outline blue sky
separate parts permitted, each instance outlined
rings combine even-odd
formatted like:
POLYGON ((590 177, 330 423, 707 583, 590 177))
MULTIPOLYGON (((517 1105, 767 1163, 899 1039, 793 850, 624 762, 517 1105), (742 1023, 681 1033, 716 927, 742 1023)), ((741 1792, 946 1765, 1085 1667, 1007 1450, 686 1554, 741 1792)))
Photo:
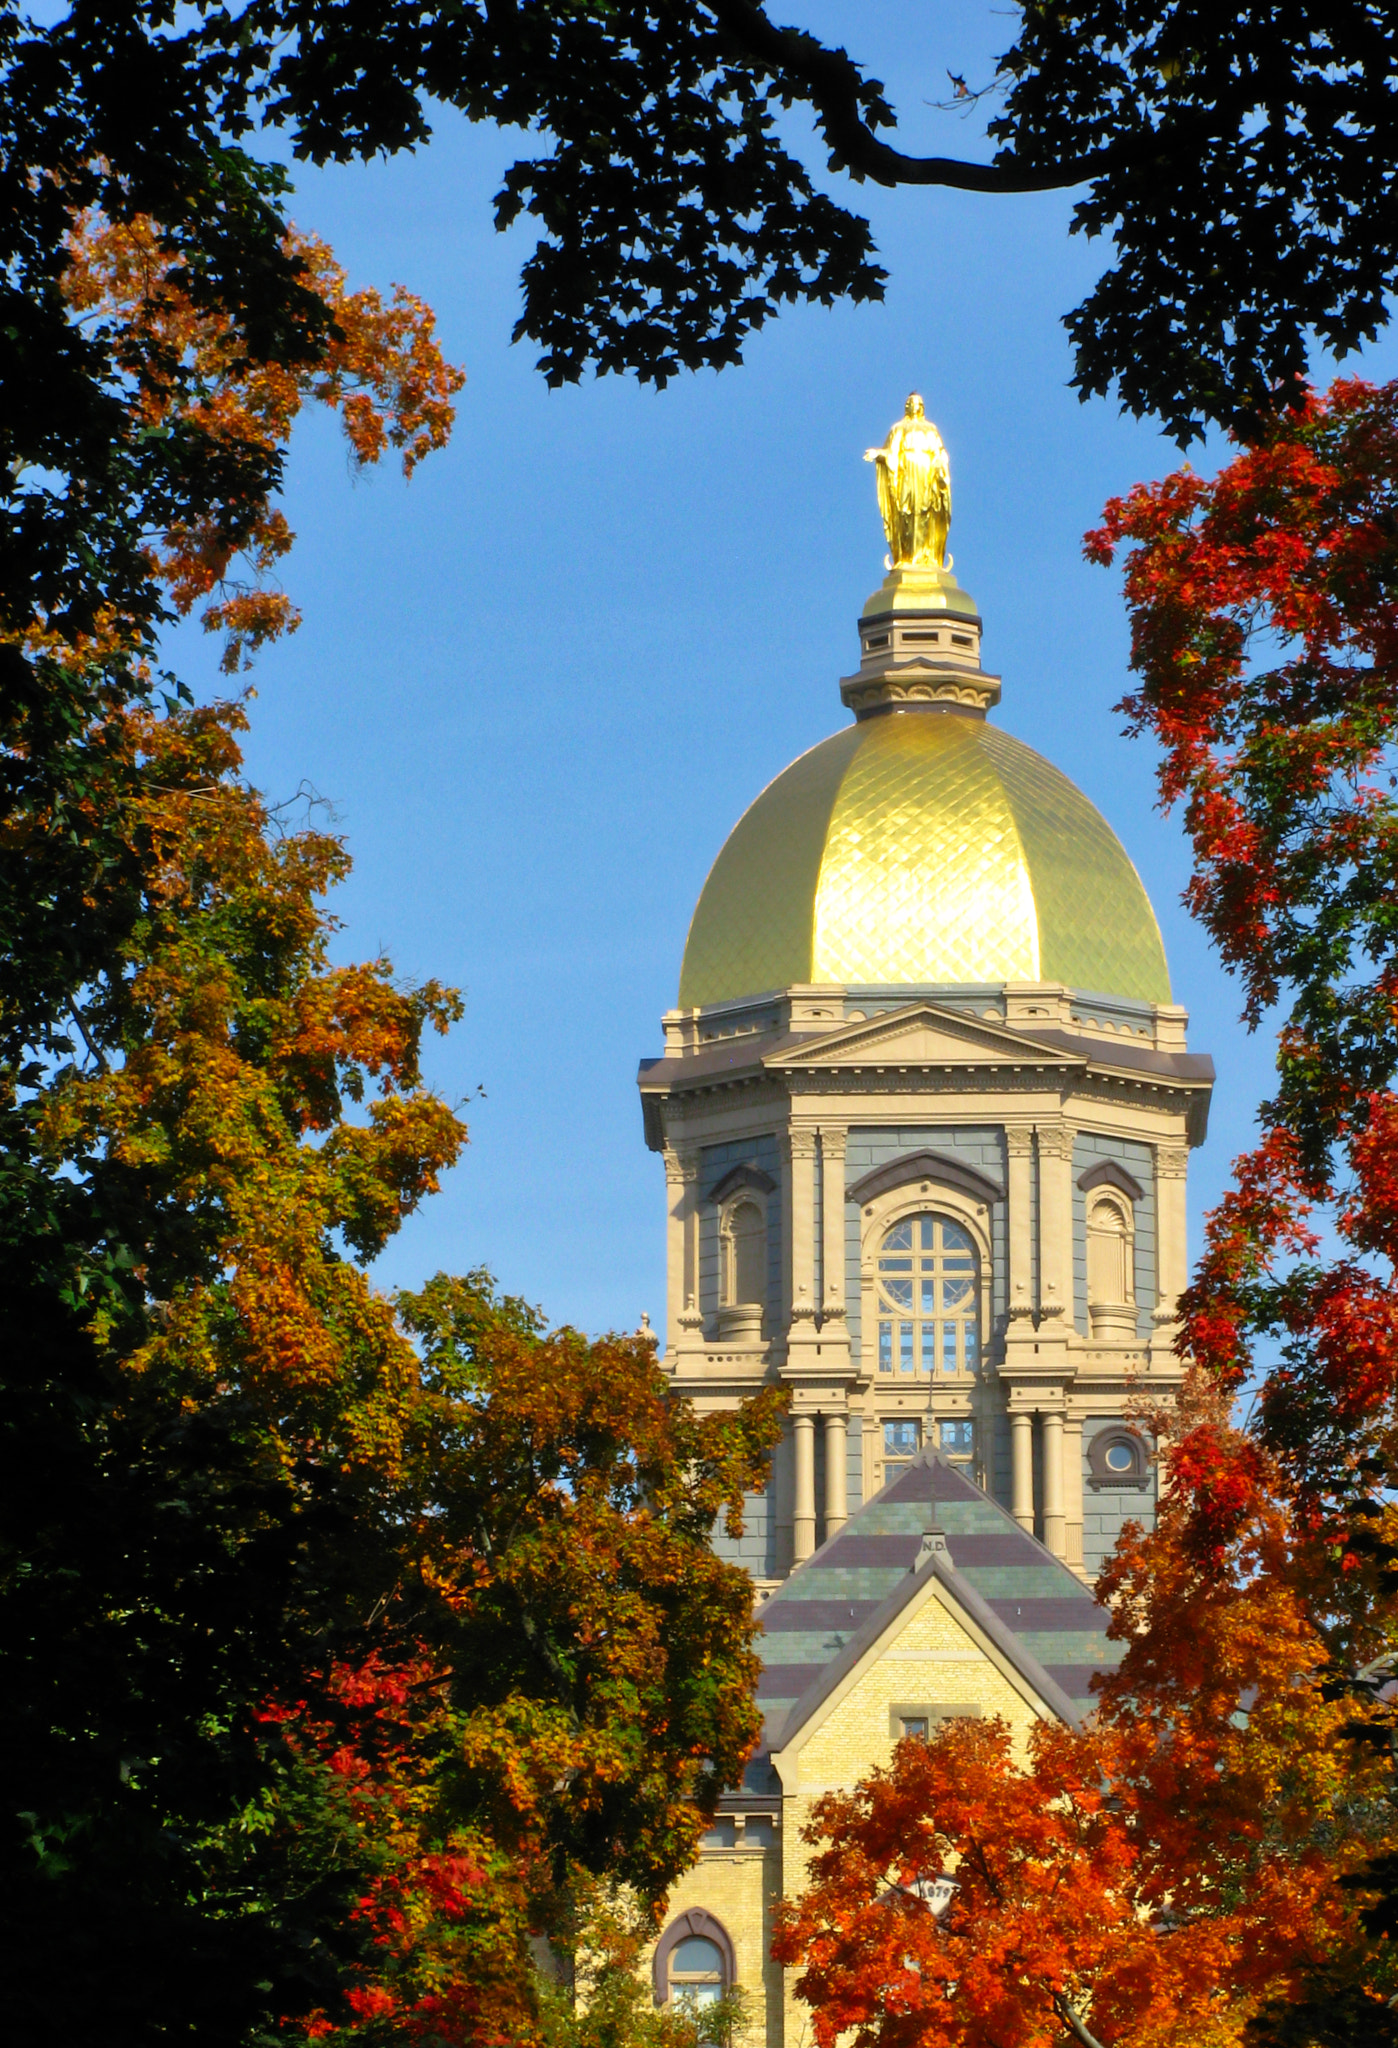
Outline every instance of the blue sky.
MULTIPOLYGON (((1066 233, 1071 200, 862 191, 892 283, 881 307, 794 310, 752 342, 742 368, 680 381, 659 394, 614 379, 549 393, 526 345, 510 346, 528 227, 496 235, 489 202, 523 140, 443 118, 429 149, 385 164, 296 174, 295 220, 330 240, 355 285, 403 283, 435 307, 446 352, 468 371, 453 442, 406 486, 390 469, 354 477, 334 424, 310 417, 296 430, 285 505, 299 538, 284 573, 306 623, 257 662, 249 772, 274 799, 308 782, 333 803, 356 865, 336 900, 343 958, 386 952, 404 977, 438 976, 465 990, 466 1021, 428 1053, 432 1081, 466 1106, 473 1139, 462 1163, 379 1263, 385 1285, 484 1264, 556 1319, 599 1331, 663 1311, 663 1172, 643 1143, 634 1079, 638 1057, 659 1051, 690 915, 711 860, 744 807, 791 758, 846 722, 836 683, 856 662, 855 615, 881 575, 884 545, 863 448, 882 439, 910 388, 921 389, 952 456, 955 568, 985 617, 985 664, 1005 678, 999 722, 1067 771, 1110 819, 1156 904, 1193 1048, 1212 1052, 1220 1072, 1211 1135, 1191 1174, 1192 1247, 1270 1080, 1270 1048, 1238 1027, 1236 992, 1178 902, 1189 869, 1181 831, 1155 811, 1152 752, 1120 735, 1128 637, 1117 577, 1082 563, 1081 538, 1107 498, 1179 459, 1157 432, 1075 398, 1061 316, 1082 298, 1106 252, 1066 233)), ((852 43, 908 110, 909 146, 974 152, 977 125, 931 109, 948 67, 982 79, 1013 18, 971 4, 936 10, 937 38, 909 39, 907 8, 867 3, 784 10, 852 43)), ((171 636, 170 658, 197 688, 214 689, 214 649, 190 626, 171 636)), ((1362 359, 1369 375, 1396 373, 1386 342, 1362 359)))

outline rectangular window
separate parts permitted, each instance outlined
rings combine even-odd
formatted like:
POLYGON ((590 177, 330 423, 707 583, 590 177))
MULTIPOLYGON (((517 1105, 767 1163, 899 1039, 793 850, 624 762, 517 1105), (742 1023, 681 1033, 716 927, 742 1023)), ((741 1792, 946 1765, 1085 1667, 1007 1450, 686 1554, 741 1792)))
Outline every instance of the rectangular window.
POLYGON ((926 1739, 932 1731, 951 1719, 980 1719, 982 1712, 980 1705, 968 1702, 893 1702, 889 1708, 889 1737, 895 1741, 908 1733, 926 1739))
POLYGON ((973 1450, 973 1423, 969 1420, 941 1421, 939 1432, 939 1444, 943 1453, 955 1457, 971 1455, 973 1450))
POLYGON ((886 1373, 892 1373, 892 1330, 889 1322, 880 1322, 879 1327, 879 1371, 886 1373))
POLYGON ((953 1321, 942 1325, 942 1366, 944 1373, 953 1374, 957 1371, 957 1326, 953 1321))
POLYGON ((912 1375, 914 1368, 913 1335, 914 1326, 910 1321, 899 1324, 900 1348, 900 1369, 903 1374, 912 1375))

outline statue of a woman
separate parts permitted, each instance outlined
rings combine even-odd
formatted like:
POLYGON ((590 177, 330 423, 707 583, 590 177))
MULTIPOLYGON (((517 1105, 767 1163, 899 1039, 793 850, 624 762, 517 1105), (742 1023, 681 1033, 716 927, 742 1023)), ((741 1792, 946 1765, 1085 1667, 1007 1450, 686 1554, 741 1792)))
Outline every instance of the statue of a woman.
POLYGON ((943 567, 951 515, 950 473, 946 450, 936 427, 926 418, 922 399, 916 392, 908 397, 903 418, 891 429, 884 447, 865 451, 865 459, 876 463, 880 511, 889 544, 892 567, 943 567))

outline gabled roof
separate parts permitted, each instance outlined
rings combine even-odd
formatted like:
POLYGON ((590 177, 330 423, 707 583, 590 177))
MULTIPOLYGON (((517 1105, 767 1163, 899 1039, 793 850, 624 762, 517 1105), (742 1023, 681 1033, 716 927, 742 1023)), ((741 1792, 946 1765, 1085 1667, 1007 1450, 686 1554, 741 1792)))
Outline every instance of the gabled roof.
POLYGON ((957 1467, 930 1449, 855 1514, 840 1532, 794 1572, 761 1609, 763 1673, 757 1694, 765 1716, 765 1753, 785 1747, 934 1572, 944 1601, 961 1608, 973 1631, 989 1639, 1049 1709, 1070 1723, 1091 1708, 1093 1674, 1115 1667, 1123 1651, 1106 1638, 1107 1615, 1079 1579, 957 1467), (934 1526, 945 1535, 945 1552, 924 1548, 923 1537, 934 1526))

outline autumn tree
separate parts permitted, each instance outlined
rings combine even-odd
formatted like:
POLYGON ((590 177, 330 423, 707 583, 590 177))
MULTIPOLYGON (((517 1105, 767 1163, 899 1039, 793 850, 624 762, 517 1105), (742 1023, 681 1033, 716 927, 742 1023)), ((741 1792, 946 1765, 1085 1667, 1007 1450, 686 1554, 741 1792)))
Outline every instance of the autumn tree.
POLYGON ((716 1518, 737 1515, 775 1432, 771 1398, 738 1417, 702 1422, 670 1399, 650 1342, 552 1332, 477 1279, 438 1282, 396 1307, 372 1288, 364 1267, 457 1154, 465 1133, 421 1079, 420 1038, 458 1014, 450 991, 397 988, 387 963, 334 967, 320 895, 346 868, 337 839, 274 815, 239 777, 236 706, 130 717, 124 737, 145 792, 123 815, 142 847, 143 900, 118 974, 88 995, 81 1043, 25 1104, 55 1187, 72 1190, 52 1255, 68 1259, 67 1316, 36 1286, 11 1290, 3 1444, 5 1670, 0 1726, 17 1787, 0 1850, 10 2016, 27 2040, 157 2041, 176 2031, 231 2044, 303 2021, 324 2032, 394 2023, 440 2042, 496 2040, 504 2013, 534 2024, 528 1940, 563 1910, 573 1870, 613 1873, 653 1900, 689 1859, 722 1784, 738 1772, 756 1731, 750 1585, 708 1545, 716 1518))
MULTIPOLYGON (((14 646, 35 687, 14 701, 0 860, 8 896, 0 1249, 8 1338, 0 1397, 0 1724, 16 1792, 0 1828, 8 2024, 26 2042, 395 2038, 461 2044, 533 2037, 547 2020, 530 1943, 568 1925, 589 1870, 617 1868, 644 1912, 687 1859, 722 1780, 737 1771, 754 1731, 750 1590, 706 1540, 757 1479, 774 1427, 769 1405, 715 1425, 671 1404, 650 1345, 553 1332, 475 1275, 394 1305, 373 1289, 366 1267, 460 1151, 465 1129, 422 1078, 421 1039, 460 1014, 451 990, 398 984, 387 961, 337 966, 325 895, 347 872, 345 847, 304 808, 269 805, 242 777, 243 704, 193 706, 147 662, 149 619, 113 600, 76 624, 35 612, 14 646)), ((170 374, 128 394, 147 437, 180 436, 192 406, 206 447, 227 443, 235 480, 252 445, 270 476, 306 399, 338 407, 358 459, 398 448, 409 466, 446 436, 456 385, 420 304, 350 292, 323 246, 297 241, 298 274, 316 282, 333 331, 319 365, 267 367, 190 284, 154 223, 89 216, 69 223, 71 315, 133 333, 132 361, 160 360, 170 374)), ((268 577, 292 538, 267 491, 182 512, 143 536, 145 572, 173 610, 201 609, 234 666, 295 616, 268 577)))
MULTIPOLYGON (((1391 773, 1398 694, 1393 503, 1398 481, 1398 388, 1347 381, 1308 399, 1302 414, 1242 451, 1210 482, 1186 470, 1112 504, 1090 550, 1104 560, 1124 546, 1137 687, 1125 704, 1135 728, 1160 740, 1162 799, 1181 806, 1196 858, 1188 899, 1241 984, 1249 1024, 1280 1016, 1276 1093, 1261 1107, 1261 1134, 1208 1223, 1204 1254, 1184 1302, 1184 1341, 1222 1392, 1254 1394, 1250 1429, 1224 1442, 1193 1429, 1174 1452, 1202 1551, 1227 1544, 1234 1519, 1251 1512, 1258 1468, 1268 1462, 1300 1528, 1312 1537, 1305 1594, 1328 1631, 1332 1685, 1352 1698, 1359 1736, 1386 1750, 1395 1732, 1382 1685, 1391 1670, 1398 1535, 1392 1488, 1398 1469, 1398 1324, 1394 1324, 1398 1151, 1398 935, 1393 906, 1398 834, 1391 773)), ((1385 1894, 1365 1922, 1379 1951, 1393 1938, 1396 1861, 1376 1861, 1385 1894)), ((1317 1994, 1332 2018, 1337 1989, 1332 1979, 1317 1994)))
MULTIPOLYGON (((344 870, 343 849, 324 835, 297 833, 237 781, 239 708, 187 713, 151 664, 150 611, 125 597, 116 539, 102 605, 11 612, 8 651, 20 683, 4 696, 0 818, 0 1141, 0 1264, 8 1317, 0 1428, 7 1735, 17 1762, 2 1856, 16 1946, 16 2008, 32 2018, 103 2005, 111 2028, 159 2028, 163 2007, 236 2029, 250 1984, 314 1962, 296 1926, 197 1906, 183 1852, 225 1810, 248 1757, 237 1717, 322 1650, 326 1618, 303 1608, 298 1590, 343 1554, 350 1508, 312 1457, 297 1489, 248 1427, 245 1407, 128 1370, 166 1318, 190 1315, 192 1295, 238 1264, 245 1307, 259 1288, 302 1356, 344 1303, 342 1262, 316 1253, 316 1233, 349 1232, 362 1252, 383 1240, 461 1143, 455 1118, 422 1087, 416 1058, 421 1030, 456 1013, 446 991, 399 995, 385 966, 323 976, 328 929, 315 897, 344 870), (382 1093, 372 1116, 313 1158, 371 1072, 382 1093), (191 1106, 199 1083, 207 1115, 179 1140, 164 1120, 191 1106), (314 985, 325 1015, 297 1015, 314 985), (275 1266, 295 1253, 295 1285, 275 1266)), ((140 576, 178 609, 220 592, 235 540, 278 531, 269 496, 246 488, 253 455, 272 479, 310 372, 270 384, 201 301, 150 222, 65 217, 61 297, 75 337, 102 332, 129 364, 129 432, 141 447, 177 446, 189 430, 180 395, 203 408, 199 434, 232 508, 216 547, 214 500, 160 499, 164 522, 140 533, 140 576)), ((337 354, 321 373, 326 397, 369 407, 382 440, 419 454, 446 432, 458 376, 439 355, 425 308, 347 293, 325 249, 303 244, 322 281, 337 354)), ((105 534, 89 496, 89 551, 105 534)))
MULTIPOLYGON (((1155 1531, 1128 1530, 1101 1582, 1124 1655, 1085 1727, 1040 1723, 1020 1742, 1002 1722, 950 1721, 930 1741, 902 1741, 890 1766, 853 1791, 820 1799, 805 1834, 812 1852, 806 1888, 784 1908, 774 1954, 793 1967, 818 2048, 851 2038, 857 2048, 1041 2048, 1072 2039, 1090 2048, 1226 2048, 1275 2005, 1290 2006, 1318 1972, 1342 1976, 1352 2043, 1398 2040, 1388 2000, 1398 1984, 1394 1958, 1370 1954, 1367 1982, 1352 1967, 1374 1899, 1370 1860, 1398 1846, 1387 1759, 1366 1752, 1358 1766, 1348 1731, 1353 1708, 1329 1688, 1330 1644, 1311 1613, 1307 1550, 1268 1469, 1258 1468, 1248 1511, 1235 1515, 1222 1549, 1200 1549, 1194 1497, 1182 1486, 1165 1497, 1155 1531)), ((1196 1376, 1185 1404, 1218 1444, 1233 1439, 1220 1396, 1196 1376)))
POLYGON ((1249 1025, 1281 1012, 1277 1091, 1263 1107, 1263 1133, 1208 1228, 1204 1258, 1185 1304, 1187 1343, 1222 1386, 1235 1391, 1260 1373, 1257 1441, 1280 1460, 1295 1498, 1314 1516, 1350 1518, 1398 1454, 1398 1327, 1395 1323, 1398 938, 1393 906, 1398 827, 1391 774, 1398 701, 1398 617, 1393 509, 1398 485, 1398 387, 1346 382, 1309 401, 1303 417, 1234 458, 1211 482, 1187 469, 1112 504, 1090 549, 1103 560, 1124 546, 1137 687, 1125 703, 1135 728, 1160 740, 1162 801, 1181 807, 1196 859, 1187 899, 1239 981, 1249 1025))

